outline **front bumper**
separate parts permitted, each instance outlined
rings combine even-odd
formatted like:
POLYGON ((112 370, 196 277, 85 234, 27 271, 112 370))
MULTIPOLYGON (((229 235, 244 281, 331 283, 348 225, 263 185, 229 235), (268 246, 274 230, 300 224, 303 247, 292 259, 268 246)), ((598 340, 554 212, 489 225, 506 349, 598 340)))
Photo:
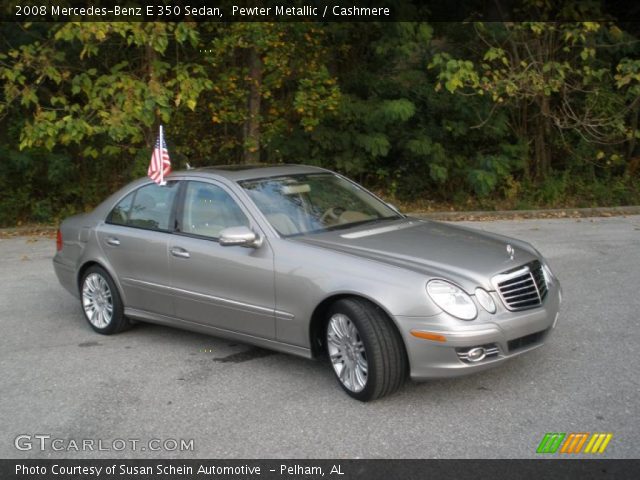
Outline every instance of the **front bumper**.
POLYGON ((409 360, 411 378, 415 380, 459 376, 485 370, 499 365, 509 359, 542 346, 556 325, 561 301, 561 291, 557 280, 550 288, 545 300, 541 306, 529 310, 514 312, 507 310, 497 296, 493 299, 498 306, 498 311, 492 315, 480 308, 478 317, 472 321, 458 320, 443 312, 432 317, 413 317, 399 316, 395 317, 403 336, 409 360), (466 352, 475 347, 482 347, 492 353, 480 361, 472 362, 465 358, 466 352), (436 334, 446 338, 444 342, 416 338, 410 331, 426 332, 436 334))

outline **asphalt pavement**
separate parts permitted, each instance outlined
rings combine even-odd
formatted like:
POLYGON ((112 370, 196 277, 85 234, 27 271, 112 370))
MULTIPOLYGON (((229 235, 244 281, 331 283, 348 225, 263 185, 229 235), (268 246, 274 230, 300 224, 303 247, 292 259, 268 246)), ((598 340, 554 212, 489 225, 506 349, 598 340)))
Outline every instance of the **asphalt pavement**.
POLYGON ((623 217, 520 220, 460 223, 530 241, 545 255, 563 285, 564 297, 559 324, 544 346, 490 371, 460 378, 407 384, 397 394, 365 405, 351 399, 340 390, 327 363, 302 359, 208 336, 143 323, 120 335, 102 336, 93 332, 82 316, 79 303, 58 284, 51 265, 55 240, 23 236, 0 241, 0 458, 419 458, 532 458, 545 432, 608 432, 614 434, 603 458, 639 458, 640 449, 640 320, 640 216, 623 217))

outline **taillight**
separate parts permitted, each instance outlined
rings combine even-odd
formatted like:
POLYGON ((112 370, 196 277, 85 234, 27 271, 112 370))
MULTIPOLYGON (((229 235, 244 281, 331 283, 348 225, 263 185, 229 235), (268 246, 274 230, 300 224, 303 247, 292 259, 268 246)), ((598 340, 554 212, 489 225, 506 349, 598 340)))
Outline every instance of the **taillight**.
POLYGON ((61 251, 63 247, 63 241, 61 231, 59 228, 57 231, 56 243, 56 247, 57 251, 61 251))

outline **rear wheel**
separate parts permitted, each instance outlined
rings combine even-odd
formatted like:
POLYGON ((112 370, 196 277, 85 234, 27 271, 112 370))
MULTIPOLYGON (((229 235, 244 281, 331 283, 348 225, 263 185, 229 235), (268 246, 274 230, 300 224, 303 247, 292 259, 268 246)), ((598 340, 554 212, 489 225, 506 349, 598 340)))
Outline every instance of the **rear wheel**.
POLYGON ((394 392, 402 385, 406 377, 407 364, 404 346, 399 334, 385 313, 371 303, 357 299, 344 299, 338 301, 329 309, 326 331, 326 340, 327 352, 335 374, 342 388, 352 397, 362 401, 369 401, 394 392))
POLYGON ((130 326, 128 319, 124 315, 124 308, 118 291, 113 281, 107 272, 102 268, 98 266, 92 266, 84 273, 81 283, 81 302, 84 315, 89 324, 96 332, 107 335, 117 333, 124 330, 130 326))

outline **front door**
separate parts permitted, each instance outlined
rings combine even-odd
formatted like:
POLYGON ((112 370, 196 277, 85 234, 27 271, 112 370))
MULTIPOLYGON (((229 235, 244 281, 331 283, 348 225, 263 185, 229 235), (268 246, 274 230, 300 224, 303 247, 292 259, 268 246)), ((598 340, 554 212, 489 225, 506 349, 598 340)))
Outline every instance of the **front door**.
POLYGON ((178 211, 178 232, 171 237, 169 248, 169 267, 171 271, 176 315, 180 319, 264 338, 275 338, 273 252, 266 240, 258 249, 236 246, 222 246, 217 242, 220 233, 224 228, 243 225, 257 229, 231 193, 223 185, 211 182, 190 181, 185 184, 182 207, 178 211))

